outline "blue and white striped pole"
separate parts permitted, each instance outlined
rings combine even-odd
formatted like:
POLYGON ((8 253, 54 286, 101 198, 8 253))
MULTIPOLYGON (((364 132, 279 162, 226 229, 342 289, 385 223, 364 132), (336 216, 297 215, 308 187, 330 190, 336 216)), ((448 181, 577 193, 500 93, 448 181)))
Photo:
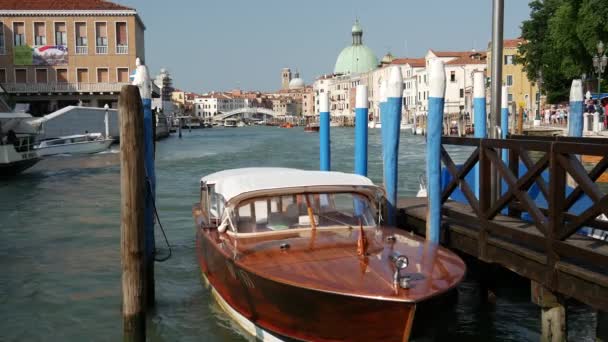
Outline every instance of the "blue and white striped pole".
POLYGON ((429 109, 427 121, 427 192, 428 206, 427 229, 426 237, 430 242, 439 243, 441 220, 441 143, 445 96, 446 79, 444 62, 438 59, 435 59, 430 61, 429 70, 429 97, 428 99, 429 109))
MULTIPOLYGON (((474 73, 473 93, 474 97, 473 101, 474 111, 474 137, 479 138, 486 138, 487 134, 486 119, 487 121, 486 107, 485 84, 485 75, 481 70, 474 73)), ((474 166, 474 173, 475 179, 474 190, 477 198, 479 198, 479 184, 480 182, 479 165, 474 166)))
POLYGON ((394 226, 396 222, 397 194, 398 186, 398 155, 400 131, 403 85, 403 78, 399 67, 395 66, 390 69, 389 79, 386 89, 386 100, 385 109, 382 115, 383 144, 385 145, 384 152, 384 182, 387 195, 387 223, 394 226))
POLYGON ((358 85, 356 89, 355 116, 355 173, 360 175, 367 176, 368 156, 368 123, 367 125, 368 117, 368 89, 367 85, 358 85))
POLYGON ((583 122, 584 118, 583 114, 584 112, 583 97, 582 82, 579 78, 572 81, 570 96, 570 111, 568 119, 569 123, 569 128, 568 135, 574 137, 583 137, 583 122))
MULTIPOLYGON (((508 108, 508 89, 507 85, 502 87, 501 106, 501 139, 507 139, 509 129, 508 120, 509 113, 508 108)), ((508 150, 503 148, 502 152, 502 156, 503 162, 508 163, 508 150)))
POLYGON ((388 84, 387 80, 382 80, 380 84, 379 91, 379 121, 381 125, 381 131, 382 153, 383 157, 385 153, 384 149, 386 145, 385 140, 386 135, 384 131, 383 117, 386 111, 386 101, 387 103, 386 91, 388 84))
POLYGON ((319 103, 320 119, 319 117, 320 125, 319 131, 320 139, 320 171, 330 171, 330 124, 329 101, 328 93, 324 92, 319 95, 319 103))

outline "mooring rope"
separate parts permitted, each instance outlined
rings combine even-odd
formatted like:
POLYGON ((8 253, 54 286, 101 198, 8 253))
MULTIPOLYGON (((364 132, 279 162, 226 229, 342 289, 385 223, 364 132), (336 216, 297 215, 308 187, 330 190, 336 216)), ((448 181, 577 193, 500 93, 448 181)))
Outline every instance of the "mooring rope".
POLYGON ((159 262, 164 262, 171 258, 172 254, 172 249, 167 237, 163 226, 162 226, 156 206, 154 196, 152 196, 152 188, 150 179, 146 175, 146 182, 148 190, 148 195, 150 196, 155 216, 163 236, 167 246, 169 252, 167 256, 162 258, 157 258, 157 253, 160 249, 155 249, 154 254, 154 261, 159 262))

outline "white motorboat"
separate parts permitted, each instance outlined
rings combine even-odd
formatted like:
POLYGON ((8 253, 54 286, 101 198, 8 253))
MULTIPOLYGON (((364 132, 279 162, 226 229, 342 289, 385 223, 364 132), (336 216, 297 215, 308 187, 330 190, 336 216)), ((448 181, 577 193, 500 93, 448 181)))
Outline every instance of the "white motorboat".
POLYGON ((101 152, 107 150, 115 139, 105 137, 100 133, 87 133, 87 134, 64 136, 52 139, 41 141, 39 145, 36 148, 40 156, 44 156, 62 154, 91 154, 101 152))
POLYGON ((414 131, 414 125, 410 123, 406 123, 402 122, 400 126, 400 130, 405 131, 409 131, 411 133, 415 132, 414 131))
POLYGON ((34 147, 35 136, 37 135, 37 129, 32 125, 27 122, 33 119, 31 115, 23 113, 0 113, 0 178, 13 176, 36 164, 40 159, 38 154, 34 147))
POLYGON ((382 123, 378 121, 374 120, 368 122, 368 128, 377 129, 381 129, 382 123))

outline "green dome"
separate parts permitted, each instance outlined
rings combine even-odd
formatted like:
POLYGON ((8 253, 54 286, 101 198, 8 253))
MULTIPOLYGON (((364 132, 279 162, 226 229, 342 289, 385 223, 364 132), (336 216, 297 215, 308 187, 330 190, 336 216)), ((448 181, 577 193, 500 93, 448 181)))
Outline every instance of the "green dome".
POLYGON ((343 49, 339 55, 335 64, 334 73, 337 74, 364 73, 376 69, 378 63, 377 58, 371 49, 364 45, 353 45, 343 49))
POLYGON ((362 39, 363 31, 357 19, 351 30, 353 40, 352 45, 347 47, 342 50, 337 59, 334 70, 335 74, 365 73, 375 69, 378 65, 378 61, 376 56, 371 49, 370 49, 362 43, 362 39))

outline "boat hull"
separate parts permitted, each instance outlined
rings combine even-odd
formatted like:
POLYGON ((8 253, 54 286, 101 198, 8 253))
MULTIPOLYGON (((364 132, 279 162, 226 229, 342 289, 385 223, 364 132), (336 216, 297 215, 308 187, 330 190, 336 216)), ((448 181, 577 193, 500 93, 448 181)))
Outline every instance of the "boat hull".
POLYGON ((214 235, 203 229, 199 229, 197 236, 197 252, 202 273, 208 280, 213 289, 229 307, 250 322, 274 334, 298 340, 329 341, 406 341, 409 337, 416 307, 415 303, 380 300, 373 298, 364 298, 315 290, 287 284, 259 276, 241 267, 231 258, 217 248, 214 235))
POLYGON ((44 156, 54 155, 61 154, 91 154, 101 152, 107 150, 113 142, 113 139, 105 139, 103 140, 97 140, 78 143, 65 144, 45 147, 37 149, 39 155, 44 156))
POLYGON ((22 172, 36 164, 41 158, 31 158, 29 159, 25 159, 18 161, 7 163, 0 163, 0 178, 6 178, 14 176, 22 172))

